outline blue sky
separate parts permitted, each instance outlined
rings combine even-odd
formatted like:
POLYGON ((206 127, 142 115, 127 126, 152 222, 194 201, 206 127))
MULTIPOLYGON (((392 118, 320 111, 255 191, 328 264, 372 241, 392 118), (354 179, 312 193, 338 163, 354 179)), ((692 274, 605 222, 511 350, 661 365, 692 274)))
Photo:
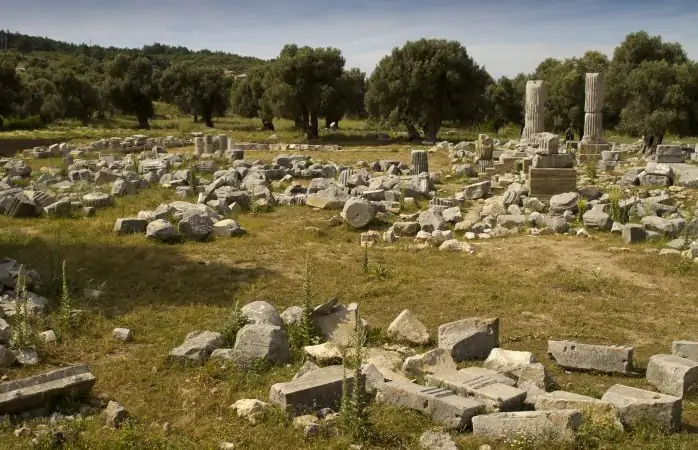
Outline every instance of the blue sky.
POLYGON ((494 77, 532 71, 543 58, 581 56, 588 48, 611 54, 616 45, 630 32, 643 30, 662 36, 664 40, 681 42, 690 57, 698 60, 698 0, 649 1, 645 0, 459 0, 358 0, 342 2, 310 0, 198 0, 0 0, 0 28, 80 43, 135 47, 156 42, 198 49, 205 48, 267 58, 275 56, 284 44, 292 42, 302 45, 338 47, 342 50, 350 67, 359 67, 369 74, 381 57, 408 40, 429 37, 460 40, 479 64, 483 64, 494 77))

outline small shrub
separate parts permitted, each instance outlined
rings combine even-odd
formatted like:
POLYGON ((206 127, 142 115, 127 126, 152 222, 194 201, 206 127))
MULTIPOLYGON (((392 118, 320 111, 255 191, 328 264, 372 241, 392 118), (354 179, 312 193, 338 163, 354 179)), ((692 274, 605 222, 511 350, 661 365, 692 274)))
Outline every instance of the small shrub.
POLYGON ((584 198, 580 198, 577 202, 577 207, 578 211, 577 214, 576 222, 578 226, 582 226, 583 224, 583 215, 587 210, 588 205, 588 201, 584 198))
POLYGON ((13 319, 13 325, 11 328, 11 338, 14 349, 25 349, 33 347, 36 341, 36 332, 29 308, 30 301, 27 292, 25 275, 22 272, 22 268, 20 265, 16 286, 15 313, 13 319))
POLYGON ((0 121, 0 130, 3 131, 32 130, 45 128, 45 124, 41 117, 33 115, 22 118, 14 117, 6 117, 0 121))
POLYGON ((628 222, 627 212, 624 212, 620 206, 620 202, 622 199, 622 193, 620 189, 616 187, 612 189, 609 193, 610 209, 610 217, 614 222, 618 222, 624 224, 628 222))
POLYGON ((291 348, 300 349, 303 347, 319 343, 318 336, 312 318, 313 305, 312 307, 312 270, 313 258, 309 253, 306 257, 304 270, 302 292, 302 313, 299 321, 294 325, 287 328, 291 348))
POLYGON ((364 274, 368 274, 369 270, 369 269, 368 246, 364 246, 363 249, 364 249, 363 253, 362 264, 362 270, 364 274))
POLYGON ((368 413, 369 399, 366 392, 366 378, 361 369, 361 365, 364 354, 364 346, 366 342, 366 334, 357 316, 357 323, 348 346, 343 351, 343 367, 344 373, 342 385, 342 396, 340 410, 341 424, 345 433, 353 439, 361 441, 369 437, 372 429, 368 413), (353 382, 350 390, 347 381, 346 370, 353 370, 353 382))
POLYGON ((242 312, 238 302, 236 301, 221 332, 227 346, 231 348, 234 346, 238 331, 247 324, 247 317, 242 312))
POLYGON ((61 330, 67 333, 74 331, 76 325, 75 322, 75 313, 73 307, 73 303, 68 284, 66 273, 66 263, 65 261, 62 262, 61 291, 59 309, 59 317, 61 330))
POLYGON ((597 179, 598 173, 598 161, 597 161, 592 158, 588 160, 587 160, 584 166, 584 170, 585 174, 590 180, 594 181, 597 179))
POLYGON ((381 279, 387 279, 389 275, 389 271, 387 266, 381 263, 378 263, 375 268, 375 276, 381 279))

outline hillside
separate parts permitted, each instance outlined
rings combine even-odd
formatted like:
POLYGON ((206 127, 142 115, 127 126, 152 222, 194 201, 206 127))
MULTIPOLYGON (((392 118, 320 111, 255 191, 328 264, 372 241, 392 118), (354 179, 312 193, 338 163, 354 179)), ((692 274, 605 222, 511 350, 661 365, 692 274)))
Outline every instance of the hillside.
POLYGON ((132 55, 142 55, 155 60, 161 60, 171 64, 190 61, 209 66, 220 67, 234 74, 243 73, 251 67, 266 63, 262 59, 225 52, 205 50, 194 51, 182 46, 172 46, 156 43, 138 48, 130 48, 104 47, 97 45, 78 44, 60 41, 45 37, 31 36, 7 30, 0 30, 0 50, 5 50, 20 55, 20 59, 25 61, 23 65, 37 65, 42 59, 47 62, 58 61, 69 61, 83 55, 99 62, 111 59, 119 53, 124 53, 132 55))

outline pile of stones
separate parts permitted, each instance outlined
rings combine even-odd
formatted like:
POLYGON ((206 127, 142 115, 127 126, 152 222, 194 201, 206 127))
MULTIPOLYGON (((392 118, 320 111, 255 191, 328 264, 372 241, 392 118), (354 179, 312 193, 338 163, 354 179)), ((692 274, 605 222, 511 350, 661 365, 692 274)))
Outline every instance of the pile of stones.
MULTIPOLYGON (((417 355, 411 347, 429 345, 433 336, 412 312, 405 310, 388 326, 387 334, 394 343, 362 350, 363 360, 361 371, 365 379, 367 392, 375 396, 375 401, 422 412, 448 431, 470 431, 487 439, 515 439, 524 434, 533 438, 544 436, 565 441, 573 441, 582 422, 603 423, 619 431, 629 431, 639 424, 650 423, 668 431, 680 429, 683 397, 698 388, 698 341, 674 341, 671 353, 652 356, 647 366, 646 381, 655 391, 615 384, 600 399, 558 389, 546 366, 530 352, 499 348, 500 321, 496 318, 471 317, 438 326, 435 349, 417 355), (482 365, 457 369, 457 363, 483 361, 482 365)), ((272 385, 268 402, 256 399, 242 399, 232 406, 240 416, 254 422, 262 411, 276 405, 296 418, 294 424, 308 436, 320 436, 335 419, 344 380, 351 386, 355 374, 342 368, 342 358, 348 348, 346 332, 358 326, 370 329, 370 324, 359 319, 357 304, 344 306, 332 299, 312 311, 313 324, 325 342, 305 347, 306 362, 291 380, 272 385)), ((167 356, 172 363, 202 364, 210 358, 246 367, 254 360, 264 359, 277 364, 289 362, 290 356, 286 328, 299 321, 303 309, 293 306, 280 314, 268 302, 254 301, 241 309, 248 323, 239 331, 233 348, 223 348, 225 339, 218 333, 207 331, 192 332, 167 356)), ((637 377, 633 364, 634 347, 589 344, 565 340, 549 340, 547 357, 561 368, 637 377)))

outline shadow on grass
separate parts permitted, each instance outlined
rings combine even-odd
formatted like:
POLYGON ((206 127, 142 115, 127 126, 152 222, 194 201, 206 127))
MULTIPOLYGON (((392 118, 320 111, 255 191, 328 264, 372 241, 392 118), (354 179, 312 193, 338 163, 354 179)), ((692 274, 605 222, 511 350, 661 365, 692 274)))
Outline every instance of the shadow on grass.
MULTIPOLYGON (((150 243, 146 245, 93 243, 48 240, 35 236, 23 236, 19 238, 0 239, 0 255, 12 258, 41 274, 42 286, 35 291, 51 300, 52 306, 56 306, 61 290, 61 263, 66 260, 68 285, 75 298, 75 307, 99 310, 107 316, 123 314, 137 308, 155 305, 164 307, 190 305, 229 306, 233 304, 236 291, 247 284, 256 282, 260 278, 271 278, 279 275, 275 272, 250 262, 227 265, 203 259, 188 259, 181 250, 181 244, 162 244, 150 243), (103 290, 98 298, 84 299, 83 293, 85 288, 103 290)), ((192 245, 212 245, 210 242, 192 245)))

